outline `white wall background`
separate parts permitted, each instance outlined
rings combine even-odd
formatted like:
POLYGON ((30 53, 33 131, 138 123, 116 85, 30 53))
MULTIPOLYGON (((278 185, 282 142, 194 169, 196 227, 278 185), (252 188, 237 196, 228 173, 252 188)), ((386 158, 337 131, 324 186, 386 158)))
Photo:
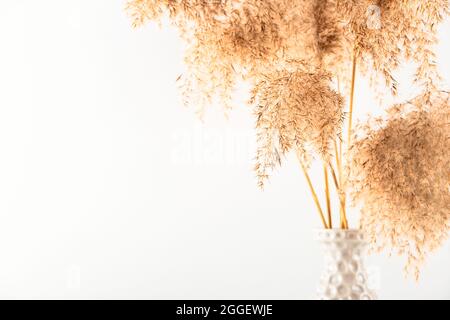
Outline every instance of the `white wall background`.
MULTIPOLYGON (((275 298, 300 299, 313 297, 322 264, 320 249, 314 238, 313 229, 320 226, 305 183, 294 157, 287 159, 284 166, 275 173, 264 193, 257 189, 252 166, 253 148, 253 121, 250 110, 244 106, 233 111, 227 121, 217 109, 208 113, 205 123, 200 123, 191 110, 181 107, 175 81, 182 68, 182 47, 174 31, 153 26, 133 30, 123 10, 124 0, 0 0, 0 298, 275 298)), ((450 298, 450 242, 429 258, 419 284, 403 277, 401 259, 372 255, 368 262, 381 298, 450 298)), ((368 112, 381 114, 382 110, 371 100, 373 95, 362 80, 357 85, 356 108, 359 118, 368 112)), ((440 64, 448 85, 450 77, 450 30, 448 21, 441 29, 440 64)), ((403 96, 411 96, 415 89, 404 81, 403 96)), ((400 76, 401 81, 410 71, 406 70, 400 76)))

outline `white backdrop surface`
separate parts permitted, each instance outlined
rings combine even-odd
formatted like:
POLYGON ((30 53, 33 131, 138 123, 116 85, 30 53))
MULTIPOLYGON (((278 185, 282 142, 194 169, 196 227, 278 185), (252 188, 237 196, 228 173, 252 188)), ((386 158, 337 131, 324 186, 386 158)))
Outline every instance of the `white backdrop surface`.
MULTIPOLYGON (((314 239, 314 228, 320 227, 307 187, 294 157, 287 158, 283 167, 274 173, 265 191, 258 190, 252 168, 254 145, 253 121, 251 110, 244 105, 232 111, 227 121, 219 109, 211 108, 202 124, 191 110, 181 106, 175 80, 182 69, 182 46, 174 30, 151 25, 134 31, 123 10, 124 0, 0 0, 0 298, 162 298, 313 299, 322 264, 320 248, 314 239)), ((373 285, 384 299, 450 299, 450 246, 448 242, 428 259, 419 283, 403 277, 401 259, 384 255, 369 256, 368 263, 373 285)), ((366 113, 383 114, 364 80, 358 79, 355 105, 357 118, 363 119, 366 113)), ((448 87, 450 76, 450 26, 448 22, 440 28, 439 63, 448 87)), ((419 92, 408 80, 412 68, 399 71, 401 98, 410 97, 419 92)), ((355 223, 357 212, 353 212, 350 219, 355 223)))

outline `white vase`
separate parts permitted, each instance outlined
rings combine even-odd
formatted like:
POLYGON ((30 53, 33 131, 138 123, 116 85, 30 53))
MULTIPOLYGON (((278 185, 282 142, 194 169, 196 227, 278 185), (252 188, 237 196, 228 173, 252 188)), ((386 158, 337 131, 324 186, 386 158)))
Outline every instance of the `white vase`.
POLYGON ((369 300, 376 299, 376 295, 368 286, 368 277, 364 263, 364 260, 368 243, 365 240, 361 231, 354 229, 347 230, 337 229, 322 229, 317 232, 318 241, 322 244, 324 256, 324 267, 317 293, 317 299, 336 300, 369 300))

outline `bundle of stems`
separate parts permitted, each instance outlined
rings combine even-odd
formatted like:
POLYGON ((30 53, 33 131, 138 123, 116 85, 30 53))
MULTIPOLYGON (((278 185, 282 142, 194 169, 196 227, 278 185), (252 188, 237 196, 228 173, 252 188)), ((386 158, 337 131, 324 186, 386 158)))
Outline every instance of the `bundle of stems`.
MULTIPOLYGON (((342 167, 343 160, 342 155, 342 151, 343 143, 340 138, 334 141, 334 151, 336 166, 338 172, 337 176, 332 161, 324 162, 323 165, 325 192, 325 197, 327 212, 326 218, 310 176, 306 167, 302 160, 300 153, 297 153, 297 157, 309 188, 314 203, 324 228, 329 229, 333 228, 332 210, 330 198, 331 194, 329 184, 328 172, 331 172, 332 178, 338 199, 339 207, 339 216, 340 220, 339 227, 342 229, 348 229, 349 227, 347 218, 346 203, 346 193, 345 184, 343 180, 342 167)), ((355 53, 352 60, 351 81, 349 97, 349 105, 347 130, 348 130, 346 147, 348 148, 351 143, 351 135, 353 115, 355 85, 357 60, 355 53)), ((339 87, 337 91, 341 91, 339 87)))

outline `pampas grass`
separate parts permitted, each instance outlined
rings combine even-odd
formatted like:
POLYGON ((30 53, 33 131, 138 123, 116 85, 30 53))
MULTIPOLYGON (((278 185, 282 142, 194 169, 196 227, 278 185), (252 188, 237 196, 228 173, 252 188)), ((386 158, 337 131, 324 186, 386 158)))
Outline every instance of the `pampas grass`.
POLYGON ((370 124, 360 125, 349 152, 348 175, 349 183, 352 187, 351 196, 354 203, 362 205, 361 218, 361 227, 368 236, 375 248, 382 249, 386 248, 407 257, 406 269, 418 276, 419 268, 424 261, 427 254, 437 248, 447 239, 450 222, 450 98, 449 92, 433 92, 414 98, 407 103, 396 105, 387 110, 386 117, 371 119, 370 124))
POLYGON ((135 27, 167 17, 178 30, 186 45, 185 61, 187 72, 179 78, 185 103, 196 107, 200 116, 213 101, 219 100, 226 110, 233 107, 232 92, 239 80, 247 81, 252 88, 252 97, 249 102, 254 111, 258 144, 255 169, 259 186, 263 186, 269 175, 290 151, 296 152, 324 227, 333 228, 330 204, 329 177, 336 187, 340 206, 340 227, 348 228, 346 216, 347 194, 351 194, 352 204, 362 204, 361 226, 376 247, 390 249, 408 257, 407 269, 417 272, 427 253, 439 246, 448 235, 450 203, 449 192, 449 136, 448 119, 449 111, 448 92, 438 91, 440 80, 433 48, 437 41, 436 27, 449 13, 449 0, 227 0, 128 0, 127 10, 135 27), (373 90, 397 94, 397 86, 393 73, 405 61, 413 61, 417 67, 413 82, 421 85, 424 93, 413 100, 389 108, 384 118, 371 119, 371 123, 352 126, 356 72, 370 77, 373 90), (327 220, 308 172, 308 166, 315 158, 323 162, 326 199, 327 220), (346 140, 340 139, 344 119, 348 119, 346 140), (348 111, 344 101, 349 102, 348 111))

